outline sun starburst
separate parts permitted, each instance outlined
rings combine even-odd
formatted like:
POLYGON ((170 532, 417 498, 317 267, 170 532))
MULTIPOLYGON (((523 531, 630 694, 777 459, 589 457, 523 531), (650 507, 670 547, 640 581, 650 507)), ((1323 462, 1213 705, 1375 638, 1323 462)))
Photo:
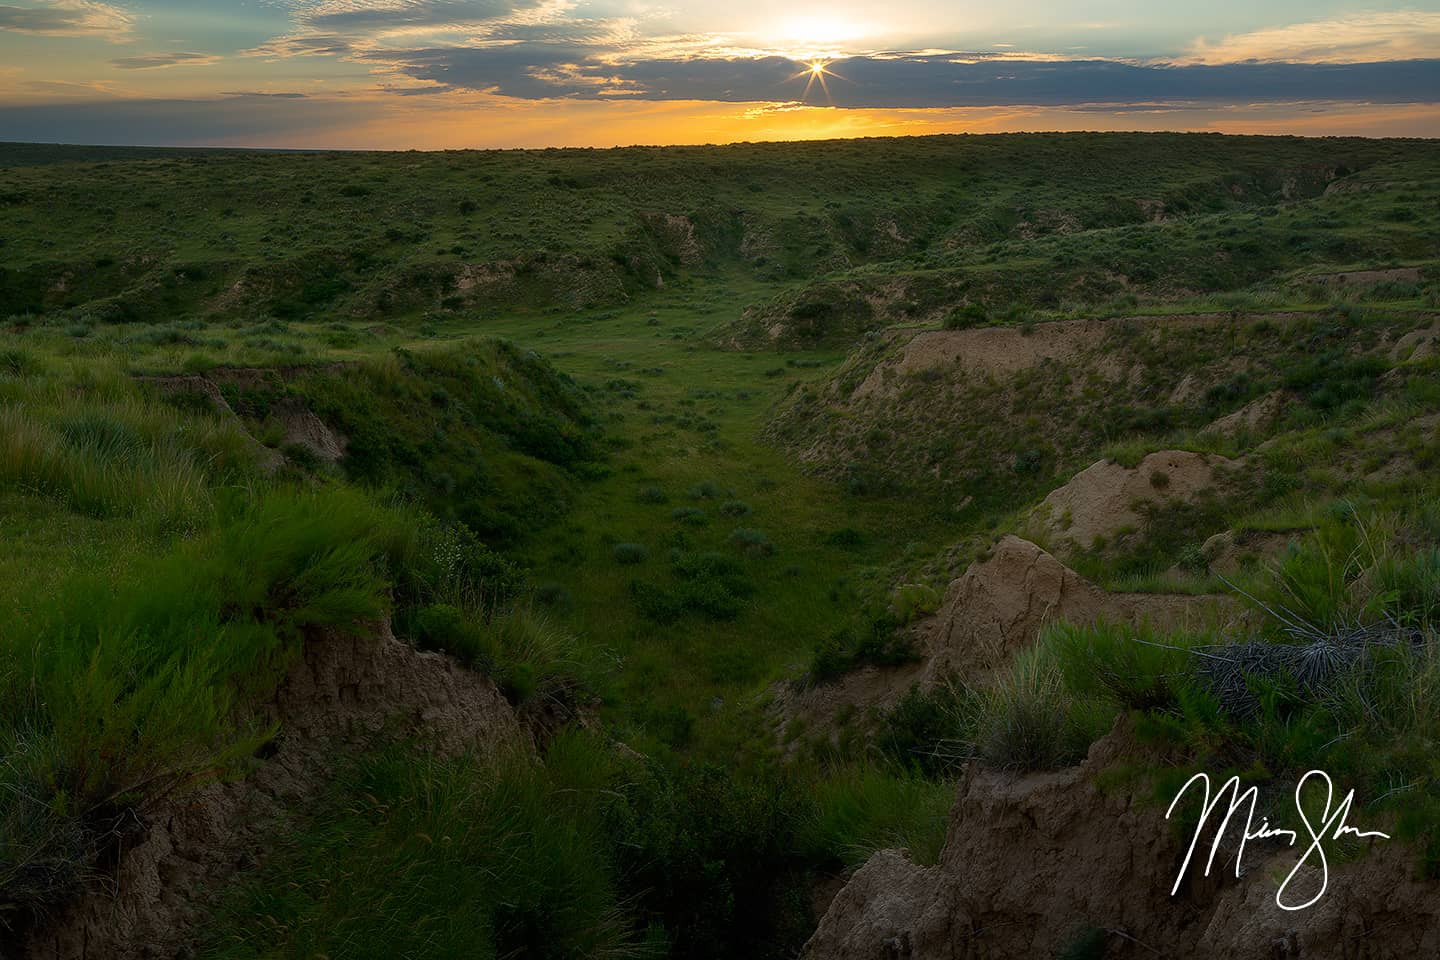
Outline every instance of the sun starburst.
POLYGON ((811 90, 818 84, 828 101, 830 95, 826 78, 839 76, 828 69, 830 61, 823 59, 814 59, 802 62, 803 69, 792 77, 792 80, 803 78, 807 81, 801 99, 808 99, 811 90))

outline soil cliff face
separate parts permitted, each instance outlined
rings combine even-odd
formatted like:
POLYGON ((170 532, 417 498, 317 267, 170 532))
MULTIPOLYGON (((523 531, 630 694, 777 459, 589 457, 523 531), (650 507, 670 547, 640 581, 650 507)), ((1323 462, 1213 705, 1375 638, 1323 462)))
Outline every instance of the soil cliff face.
POLYGON ((938 615, 918 628, 927 660, 926 676, 936 680, 956 671, 968 677, 1003 664, 1014 653, 1034 643, 1045 623, 1061 620, 1087 625, 1102 621, 1167 628, 1196 627, 1219 618, 1223 620, 1238 618, 1239 610, 1229 597, 1110 593, 1082 577, 1032 542, 1008 535, 998 542, 987 559, 976 563, 950 585, 938 615))
MULTIPOLYGON (((1095 778, 1132 747, 1123 729, 1095 744, 1084 765, 1063 771, 1020 776, 972 767, 960 785, 940 864, 918 867, 898 850, 876 852, 836 897, 804 952, 806 960, 913 958, 917 960, 1026 960, 1058 956, 1208 958, 1231 960, 1373 960, 1440 955, 1440 883, 1414 880, 1413 853, 1397 843, 1376 842, 1363 857, 1330 868, 1327 891, 1315 906, 1303 911, 1283 911, 1275 903, 1277 884, 1294 863, 1294 851, 1253 841, 1246 847, 1241 879, 1234 878, 1234 835, 1229 835, 1208 879, 1193 864, 1175 897, 1170 894, 1188 842, 1164 820, 1164 809, 1123 792, 1103 791, 1095 778)), ((1302 900, 1319 887, 1320 871, 1306 867, 1290 893, 1302 900)))
POLYGON ((431 749, 448 754, 469 750, 487 753, 527 740, 514 712, 491 681, 438 654, 419 652, 394 637, 384 622, 370 632, 351 636, 328 632, 307 639, 303 654, 262 713, 281 728, 270 755, 244 780, 214 783, 138 814, 113 863, 103 867, 99 883, 30 938, 27 960, 124 960, 188 955, 191 930, 208 905, 208 898, 226 877, 257 862, 277 817, 302 802, 327 780, 339 751, 412 736, 431 749))

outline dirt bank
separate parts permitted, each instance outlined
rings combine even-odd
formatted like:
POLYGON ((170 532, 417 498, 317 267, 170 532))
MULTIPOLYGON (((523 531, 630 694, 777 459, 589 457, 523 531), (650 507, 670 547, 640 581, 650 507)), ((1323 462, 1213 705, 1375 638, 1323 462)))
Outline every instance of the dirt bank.
POLYGON ((273 699, 260 709, 261 718, 280 725, 267 757, 244 780, 211 784, 138 813, 130 834, 93 888, 30 937, 27 960, 125 960, 189 955, 193 929, 225 879, 263 857, 273 825, 286 808, 297 806, 324 784, 343 752, 411 736, 433 749, 448 753, 472 749, 486 753, 527 739, 514 713, 491 681, 438 654, 419 652, 394 637, 386 623, 366 634, 353 636, 325 633, 312 637, 273 699))
MULTIPOLYGON (((1241 879, 1217 865, 1233 864, 1234 834, 1229 835, 1209 879, 1192 868, 1175 896, 1170 895, 1188 841, 1166 823, 1163 808, 1127 790, 1097 787, 1096 780, 1135 750, 1132 738, 1123 727, 1094 745, 1084 765, 1058 772, 1015 775, 971 767, 959 787, 940 864, 918 867, 901 851, 876 852, 836 897, 802 955, 808 960, 911 958, 915 960, 1032 960, 1056 956, 1153 957, 1228 960, 1358 960, 1440 956, 1440 883, 1414 880, 1414 854, 1396 842, 1375 841, 1360 858, 1331 866, 1325 896, 1308 911, 1284 911, 1275 904, 1276 881, 1292 867, 1295 854, 1274 841, 1247 845, 1241 879)), ((1320 871, 1306 867, 1296 879, 1297 901, 1319 888, 1320 871)))

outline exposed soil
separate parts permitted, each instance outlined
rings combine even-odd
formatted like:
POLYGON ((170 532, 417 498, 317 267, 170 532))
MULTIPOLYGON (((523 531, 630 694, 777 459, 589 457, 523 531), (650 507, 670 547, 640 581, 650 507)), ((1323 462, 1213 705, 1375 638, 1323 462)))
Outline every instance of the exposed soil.
MULTIPOLYGON (((1100 347, 1105 339, 1120 323, 1149 330, 1211 327, 1235 324, 1235 317, 1226 313, 1198 313, 1190 314, 1139 316, 1110 319, 1082 319, 1055 321, 1023 327, 984 327, 962 330, 931 330, 914 334, 893 357, 878 365, 853 393, 856 399, 883 392, 898 376, 913 375, 930 370, 952 371, 959 376, 1004 378, 1047 361, 1068 362, 1100 347)), ((1293 314, 1272 314, 1265 318, 1275 324, 1284 324, 1300 316, 1293 314)), ((907 334, 898 330, 894 336, 899 339, 907 334)))
POLYGON ((1392 282, 1419 282, 1422 278, 1421 268, 1415 267, 1397 268, 1353 271, 1311 275, 1305 279, 1334 286, 1347 287, 1373 286, 1381 283, 1392 282))
POLYGON ((411 736, 432 749, 446 753, 473 750, 485 754, 529 739, 494 683, 439 654, 419 652, 395 638, 385 622, 366 633, 352 636, 326 633, 308 639, 303 653, 271 701, 260 708, 261 717, 280 726, 269 756, 244 780, 214 783, 141 812, 133 842, 120 851, 100 882, 32 936, 25 956, 30 960, 123 960, 190 955, 195 930, 225 878, 263 858, 272 828, 287 807, 293 810, 325 783, 343 752, 411 736))
POLYGON ((1173 450, 1149 454, 1133 469, 1109 460, 1098 461, 1049 494, 1032 515, 1032 524, 1036 524, 1060 557, 1091 548, 1098 540, 1109 540, 1121 533, 1141 529, 1145 521, 1140 508, 1147 504, 1162 504, 1174 501, 1191 502, 1225 484, 1226 472, 1235 469, 1239 463, 1220 456, 1173 450))
POLYGON ((1115 624, 1148 624, 1160 629, 1194 627, 1238 620, 1242 612, 1228 596, 1107 593, 1031 542, 1007 535, 994 547, 988 558, 974 564, 950 586, 940 612, 916 629, 926 654, 925 681, 938 681, 953 673, 968 677, 981 675, 1008 661, 1014 653, 1034 643, 1045 623, 1062 620, 1083 625, 1104 621, 1115 624))
MULTIPOLYGON (((1215 958, 1219 960, 1373 960, 1440 955, 1440 887, 1414 878, 1413 854, 1399 844, 1375 840, 1360 859, 1330 865, 1329 888, 1315 908, 1296 912, 1281 910, 1274 901, 1277 882, 1293 866, 1295 853, 1274 841, 1247 844, 1242 878, 1231 874, 1237 832, 1228 831, 1210 878, 1193 866, 1174 897, 1169 892, 1183 860, 1184 838, 1165 821, 1163 807, 1142 798, 1142 788, 1100 789, 1096 779, 1138 750, 1123 721, 1117 731, 1094 745, 1084 765, 1056 772, 1015 775, 971 766, 960 784, 940 864, 931 868, 914 865, 902 850, 876 852, 836 897, 802 955, 809 960, 908 958, 923 960, 1020 960, 1060 956, 1089 940, 1092 955, 1110 958, 1215 958)), ((1299 899, 1318 888, 1319 869, 1306 867, 1290 892, 1299 899)))
POLYGON ((320 462, 333 465, 343 458, 348 444, 348 439, 329 427, 307 407, 297 402, 287 402, 272 408, 271 413, 279 422, 283 431, 283 443, 288 446, 297 446, 306 450, 320 462))
POLYGON ((818 734, 837 746, 844 727, 856 721, 862 729, 868 729, 879 714, 897 703, 911 687, 921 680, 927 670, 923 662, 894 667, 866 666, 848 673, 834 682, 803 689, 786 682, 773 686, 774 697, 768 711, 776 724, 778 737, 787 753, 795 753, 805 742, 813 742, 818 734))
POLYGON ((1224 531, 1207 539, 1201 548, 1201 553, 1211 574, 1230 576, 1249 566, 1271 561, 1282 553, 1303 531, 1294 532, 1244 531, 1224 531))
POLYGON ((1241 433, 1263 431, 1276 423, 1296 399, 1285 391, 1274 391, 1247 404, 1243 407, 1210 423, 1204 430, 1227 436, 1233 436, 1241 433))
POLYGON ((1391 352, 1392 361, 1402 363, 1417 363, 1434 357, 1440 350, 1440 326, 1433 326, 1415 330, 1404 335, 1397 340, 1391 352))

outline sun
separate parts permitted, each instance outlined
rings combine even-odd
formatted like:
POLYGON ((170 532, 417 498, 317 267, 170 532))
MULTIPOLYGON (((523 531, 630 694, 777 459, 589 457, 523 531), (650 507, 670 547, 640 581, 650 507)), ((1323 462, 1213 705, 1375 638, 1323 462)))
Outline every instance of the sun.
POLYGON ((804 68, 790 79, 805 78, 806 82, 802 98, 807 100, 813 88, 818 84, 828 101, 830 96, 827 81, 828 77, 839 76, 828 69, 830 60, 816 58, 806 61, 800 61, 804 68))

